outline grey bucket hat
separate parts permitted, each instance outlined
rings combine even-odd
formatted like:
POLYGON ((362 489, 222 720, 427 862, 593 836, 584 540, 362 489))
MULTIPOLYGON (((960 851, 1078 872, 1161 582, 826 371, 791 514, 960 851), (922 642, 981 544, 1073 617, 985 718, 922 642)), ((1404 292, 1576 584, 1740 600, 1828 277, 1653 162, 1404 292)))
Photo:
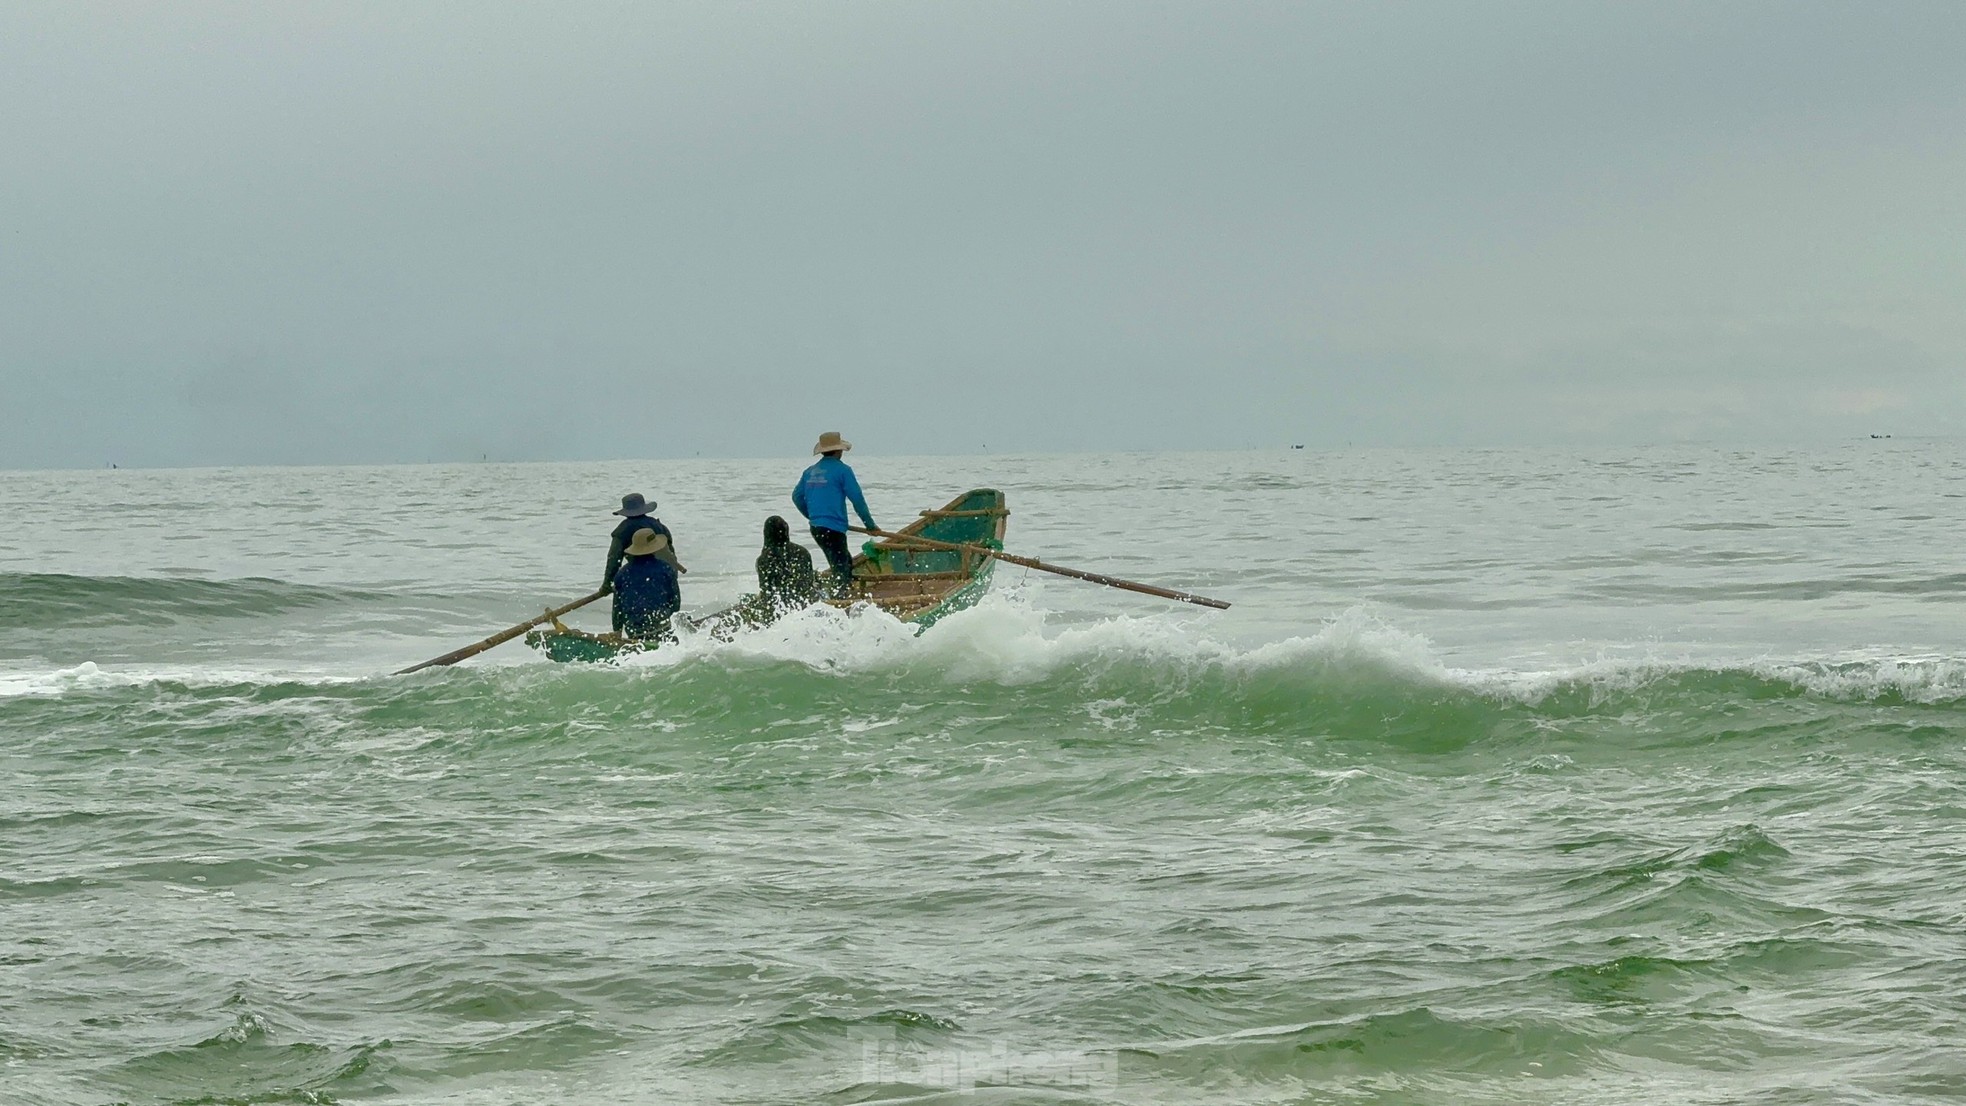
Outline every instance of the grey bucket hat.
POLYGON ((623 497, 621 508, 612 514, 624 517, 639 517, 647 515, 656 505, 653 501, 647 501, 641 493, 631 493, 623 497))

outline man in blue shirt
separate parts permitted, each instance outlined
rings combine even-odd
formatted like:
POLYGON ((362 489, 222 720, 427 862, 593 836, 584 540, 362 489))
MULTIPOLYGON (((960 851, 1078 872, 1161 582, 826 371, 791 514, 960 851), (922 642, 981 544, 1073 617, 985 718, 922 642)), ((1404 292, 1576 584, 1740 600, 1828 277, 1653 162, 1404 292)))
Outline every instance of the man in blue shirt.
POLYGON ((835 594, 842 598, 849 597, 852 580, 852 558, 848 549, 846 504, 850 500, 866 530, 877 529, 853 471, 840 457, 853 447, 834 430, 822 434, 813 451, 820 459, 805 470, 792 493, 793 504, 810 523, 810 532, 829 562, 835 577, 835 594))

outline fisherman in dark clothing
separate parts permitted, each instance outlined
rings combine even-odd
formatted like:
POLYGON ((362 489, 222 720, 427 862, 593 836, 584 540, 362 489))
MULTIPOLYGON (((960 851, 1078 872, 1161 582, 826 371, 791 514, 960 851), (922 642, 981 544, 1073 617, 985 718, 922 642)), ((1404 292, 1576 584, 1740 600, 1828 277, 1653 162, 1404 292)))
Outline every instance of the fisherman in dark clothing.
POLYGON ((792 494, 793 505, 810 521, 810 533, 825 555, 834 574, 834 592, 840 598, 849 597, 852 581, 852 557, 847 544, 847 502, 851 502, 866 530, 876 529, 853 471, 842 459, 842 454, 853 447, 838 432, 830 431, 822 434, 812 453, 821 458, 804 471, 792 494))
POLYGON ((637 531, 652 530, 666 539, 663 549, 658 555, 679 575, 688 571, 679 562, 673 548, 673 535, 661 521, 649 513, 657 506, 639 493, 632 493, 623 497, 621 508, 613 513, 624 518, 613 530, 601 588, 603 594, 611 590, 628 545, 637 531))
POLYGON ((631 640, 640 641, 669 636, 671 619, 680 608, 680 591, 675 569, 661 555, 669 549, 669 537, 650 528, 642 528, 635 532, 613 577, 613 627, 631 640))
POLYGON ((783 517, 773 515, 764 523, 764 546, 756 561, 759 594, 774 616, 811 605, 820 595, 811 551, 791 541, 789 525, 783 517))

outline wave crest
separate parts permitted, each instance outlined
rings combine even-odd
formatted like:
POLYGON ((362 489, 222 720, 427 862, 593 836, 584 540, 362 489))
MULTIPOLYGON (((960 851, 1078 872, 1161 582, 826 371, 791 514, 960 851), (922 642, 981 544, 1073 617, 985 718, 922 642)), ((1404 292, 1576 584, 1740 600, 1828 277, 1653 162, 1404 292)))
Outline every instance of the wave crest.
POLYGON ((152 687, 192 701, 228 695, 272 703, 302 695, 337 713, 383 711, 443 731, 461 725, 475 733, 550 741, 578 714, 583 726, 727 735, 764 733, 791 720, 827 721, 818 729, 850 734, 891 726, 1024 725, 1098 735, 1242 736, 1387 742, 1424 753, 1497 743, 1546 744, 1553 739, 1678 743, 1754 739, 1843 710, 1858 722, 1915 731, 1966 709, 1966 661, 1932 657, 1853 661, 1765 661, 1715 666, 1673 661, 1608 661, 1543 672, 1452 668, 1426 640, 1360 611, 1349 612, 1302 636, 1252 645, 1237 645, 1196 630, 1196 620, 1127 617, 1053 628, 1043 612, 1008 597, 993 597, 923 636, 883 615, 814 609, 728 644, 702 636, 611 666, 544 665, 513 649, 502 664, 436 670, 406 678, 184 669, 112 670, 88 664, 55 672, 0 674, 0 699, 75 700, 108 710, 152 687))
POLYGON ((0 573, 0 624, 22 628, 58 628, 130 624, 166 625, 188 619, 249 618, 366 597, 372 593, 298 584, 266 578, 215 580, 157 577, 86 576, 0 573))

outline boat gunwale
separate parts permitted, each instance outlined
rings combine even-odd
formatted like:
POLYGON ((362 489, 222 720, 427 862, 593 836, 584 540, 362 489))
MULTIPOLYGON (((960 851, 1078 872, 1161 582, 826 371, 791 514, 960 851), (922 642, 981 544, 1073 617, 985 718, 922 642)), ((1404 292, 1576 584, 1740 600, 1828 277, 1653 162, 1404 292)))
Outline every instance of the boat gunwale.
MULTIPOLYGON (((869 580, 881 577, 916 577, 948 579, 950 585, 929 604, 894 603, 890 608, 869 597, 831 601, 835 605, 849 606, 863 601, 881 608, 900 620, 924 629, 948 614, 973 604, 994 574, 995 558, 984 554, 971 568, 927 573, 890 572, 866 574, 869 580), (969 594, 971 588, 980 585, 975 594, 969 594)), ((1001 549, 1010 512, 1003 492, 994 488, 973 488, 955 496, 941 508, 921 511, 917 518, 890 537, 875 539, 876 549, 906 549, 905 539, 912 537, 930 541, 923 532, 931 525, 949 519, 992 518, 991 536, 980 542, 947 543, 1001 549), (958 505, 981 496, 993 497, 991 507, 962 509, 958 505)), ((865 553, 852 559, 857 573, 868 562, 865 553)), ((977 555, 964 550, 964 564, 977 555)), ((924 595, 896 598, 928 598, 924 595)))

